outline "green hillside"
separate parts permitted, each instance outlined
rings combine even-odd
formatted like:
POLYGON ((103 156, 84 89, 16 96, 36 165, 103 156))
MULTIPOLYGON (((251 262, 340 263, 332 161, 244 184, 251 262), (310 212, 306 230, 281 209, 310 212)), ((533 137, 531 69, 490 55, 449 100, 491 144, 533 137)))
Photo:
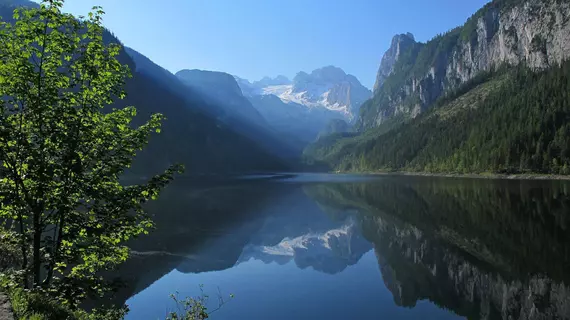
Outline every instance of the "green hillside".
POLYGON ((400 170, 436 172, 532 172, 562 174, 570 174, 570 84, 570 62, 565 62, 561 66, 540 72, 534 72, 523 66, 512 69, 504 69, 480 75, 457 90, 437 100, 430 110, 411 120, 390 125, 386 124, 357 136, 333 136, 317 145, 313 145, 304 152, 306 156, 328 163, 333 169, 353 171, 400 170))

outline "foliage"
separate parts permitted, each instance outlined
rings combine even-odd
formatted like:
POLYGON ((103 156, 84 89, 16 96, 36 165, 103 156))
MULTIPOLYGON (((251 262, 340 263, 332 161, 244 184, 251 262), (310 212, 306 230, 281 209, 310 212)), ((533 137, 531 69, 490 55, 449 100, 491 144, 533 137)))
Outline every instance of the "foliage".
MULTIPOLYGON (((203 290, 203 285, 200 285, 200 289, 201 293, 200 296, 194 297, 188 297, 184 299, 179 299, 178 293, 170 295, 173 301, 174 301, 177 307, 177 311, 170 312, 166 319, 169 320, 202 320, 210 318, 211 314, 221 309, 227 302, 219 292, 218 295, 218 306, 209 312, 207 305, 209 300, 209 295, 205 294, 203 290)), ((229 298, 233 299, 235 295, 231 294, 229 298)))
POLYGON ((448 96, 441 99, 430 111, 387 132, 362 140, 368 133, 343 142, 350 147, 339 148, 339 143, 313 152, 317 159, 326 161, 338 169, 362 171, 379 170, 403 170, 437 172, 534 172, 560 174, 570 173, 570 77, 570 62, 537 74, 522 66, 510 71, 504 69, 476 79, 448 96))
POLYGON ((13 239, 15 239, 14 234, 5 231, 0 228, 0 273, 8 270, 16 266, 21 264, 20 257, 18 250, 18 242, 13 239))
POLYGON ((113 320, 118 320, 123 319, 128 310, 125 308, 116 308, 104 310, 92 310, 90 313, 83 310, 71 310, 68 306, 64 305, 46 293, 36 292, 16 287, 8 288, 9 296, 14 313, 15 318, 21 320, 113 320))
POLYGON ((161 114, 152 115, 149 121, 137 127, 131 123, 137 111, 131 106, 102 113, 104 107, 125 96, 123 89, 129 70, 116 59, 120 52, 119 44, 104 44, 101 22, 103 11, 97 7, 85 18, 78 19, 61 11, 63 1, 50 0, 43 2, 40 8, 14 10, 14 23, 0 23, 0 95, 3 103, 0 118, 0 159, 2 166, 0 173, 0 218, 12 224, 9 233, 18 243, 22 263, 15 282, 34 302, 49 296, 54 303, 75 312, 80 302, 89 295, 100 295, 109 288, 96 272, 112 268, 127 258, 128 250, 122 243, 145 232, 153 225, 150 217, 141 209, 144 203, 157 197, 159 192, 181 168, 175 165, 141 185, 122 186, 119 178, 135 156, 145 145, 151 133, 160 131, 161 114))

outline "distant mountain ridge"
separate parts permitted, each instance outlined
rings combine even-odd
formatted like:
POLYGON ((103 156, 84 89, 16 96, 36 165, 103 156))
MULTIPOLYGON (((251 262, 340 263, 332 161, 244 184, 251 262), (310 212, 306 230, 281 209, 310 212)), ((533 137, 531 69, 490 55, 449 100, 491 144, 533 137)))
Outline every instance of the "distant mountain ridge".
POLYGON ((293 102, 311 108, 322 108, 340 113, 348 122, 357 116, 360 105, 364 102, 371 96, 371 92, 360 83, 357 78, 352 75, 345 73, 342 69, 332 66, 327 66, 322 68, 314 70, 309 74, 302 71, 297 74, 292 81, 284 76, 278 76, 274 78, 265 77, 259 81, 250 82, 242 78, 236 77, 241 88, 244 93, 250 96, 261 95, 268 95, 272 94, 277 96, 286 103, 293 102))
POLYGON ((331 121, 342 120, 352 124, 360 112, 360 107, 371 95, 371 91, 362 85, 356 77, 345 73, 342 69, 332 66, 327 66, 313 71, 309 73, 299 71, 292 81, 284 76, 278 76, 274 78, 266 77, 259 81, 253 82, 234 76, 243 93, 268 122, 272 126, 278 130, 306 142, 313 142, 331 121))
POLYGON ((178 71, 175 75, 183 84, 197 91, 201 92, 214 101, 219 105, 227 112, 228 116, 234 117, 260 125, 265 125, 265 120, 261 115, 243 95, 241 89, 235 79, 229 74, 222 72, 199 70, 196 69, 192 70, 184 70, 178 71))
POLYGON ((262 114, 253 106, 251 101, 245 97, 238 83, 238 80, 229 74, 222 72, 202 70, 191 70, 185 69, 176 73, 175 76, 188 90, 199 92, 205 100, 216 106, 221 112, 217 118, 234 129, 257 143, 273 154, 291 162, 296 162, 298 157, 301 155, 304 145, 295 139, 288 136, 284 136, 269 125, 262 114))

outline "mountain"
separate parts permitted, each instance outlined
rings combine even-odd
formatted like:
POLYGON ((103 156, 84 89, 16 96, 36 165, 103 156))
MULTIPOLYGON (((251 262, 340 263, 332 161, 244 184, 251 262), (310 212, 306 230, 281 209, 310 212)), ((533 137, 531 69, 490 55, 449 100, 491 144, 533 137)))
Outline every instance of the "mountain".
POLYGON ((438 36, 426 43, 415 42, 409 35, 395 37, 379 71, 377 87, 373 97, 363 105, 356 127, 360 134, 335 136, 306 148, 305 156, 324 163, 338 170, 364 171, 393 170, 472 173, 485 172, 512 173, 536 172, 543 173, 570 174, 570 141, 566 138, 570 132, 570 81, 570 64, 567 60, 570 55, 570 25, 565 17, 570 16, 570 2, 554 0, 531 0, 521 1, 495 0, 474 14, 465 25, 438 36))
POLYGON ((393 73, 395 64, 403 53, 408 51, 410 47, 416 43, 413 34, 408 33, 394 36, 390 48, 386 52, 382 58, 380 66, 377 75, 376 81, 374 87, 374 93, 377 93, 384 83, 387 78, 393 73))
POLYGON ((260 94, 272 94, 276 95, 286 102, 294 102, 305 106, 309 108, 324 108, 339 113, 348 120, 352 120, 358 113, 360 105, 370 97, 370 91, 360 84, 356 77, 346 74, 342 69, 332 66, 327 66, 313 71, 309 74, 302 72, 297 73, 291 84, 272 85, 260 88, 260 94))
MULTIPOLYGON (((210 173, 235 173, 286 170, 288 167, 283 160, 269 152, 254 141, 225 124, 217 120, 214 112, 206 111, 207 104, 200 95, 184 87, 174 76, 139 53, 129 48, 123 48, 117 57, 121 63, 129 66, 133 76, 126 81, 125 89, 127 94, 125 99, 117 101, 107 109, 135 106, 138 114, 134 120, 134 125, 140 125, 154 113, 162 113, 166 117, 160 134, 152 135, 146 148, 138 154, 127 174, 139 176, 148 176, 156 173, 174 163, 181 163, 185 165, 187 174, 210 173)), ((34 2, 0 0, 0 14, 6 21, 11 21, 13 5, 38 6, 34 2)), ((121 43, 110 31, 106 30, 103 36, 105 42, 121 43)))
POLYGON ((312 142, 331 120, 341 119, 353 123, 358 114, 360 106, 371 96, 371 92, 361 84, 354 76, 346 74, 342 69, 332 66, 328 66, 313 71, 309 74, 304 72, 299 72, 292 81, 283 76, 272 78, 266 77, 261 80, 252 83, 244 79, 235 77, 243 93, 252 103, 257 110, 262 114, 269 124, 277 130, 307 143, 312 142), (273 96, 279 99, 270 98, 273 96))
POLYGON ((459 87, 482 72, 489 71, 502 65, 514 66, 523 63, 533 70, 542 70, 558 65, 570 56, 570 26, 567 22, 570 6, 567 1, 545 0, 528 0, 524 1, 494 0, 481 9, 468 20, 465 25, 438 36, 426 43, 415 42, 412 36, 397 36, 382 60, 384 68, 380 68, 374 97, 364 105, 358 124, 361 129, 377 126, 395 116, 414 117, 425 111, 440 97, 450 91, 459 87))
POLYGON ((284 135, 298 139, 303 146, 315 140, 321 130, 333 119, 342 119, 341 115, 324 108, 308 108, 301 104, 293 102, 285 102, 276 95, 268 94, 270 95, 255 95, 248 97, 253 105, 262 115, 267 120, 268 124, 278 132, 280 132, 284 135))
POLYGON ((330 121, 329 122, 326 126, 319 134, 318 138, 325 137, 333 134, 350 132, 351 131, 351 127, 345 120, 339 119, 335 119, 330 121))
POLYGON ((147 57, 132 48, 124 47, 126 53, 131 57, 135 64, 135 70, 155 80, 162 89, 173 92, 187 101, 189 107, 194 108, 214 118, 223 118, 225 112, 222 108, 205 97, 198 91, 192 89, 185 85, 173 74, 169 71, 156 64, 147 57))
POLYGON ((298 142, 280 138, 268 128, 264 119, 253 107, 247 99, 243 97, 241 90, 234 79, 226 73, 195 70, 180 71, 176 76, 158 65, 134 49, 126 47, 126 51, 136 64, 136 70, 156 80, 164 90, 170 91, 185 99, 189 106, 223 123, 237 133, 250 139, 271 153, 279 157, 294 159, 300 152, 301 146, 298 142))
POLYGON ((232 76, 223 72, 219 72, 199 70, 181 70, 175 74, 176 78, 186 87, 186 90, 195 91, 202 95, 203 99, 222 111, 216 118, 241 134, 252 140, 276 156, 295 162, 302 152, 304 144, 295 139, 288 136, 284 136, 269 125, 262 115, 243 94, 237 80, 232 76))
POLYGON ((222 107, 226 112, 228 116, 250 122, 254 124, 264 125, 265 121, 261 115, 243 95, 241 89, 235 79, 227 73, 201 70, 181 70, 174 75, 187 86, 205 94, 208 98, 214 101, 222 107))
POLYGON ((145 175, 173 163, 184 163, 188 173, 209 173, 283 170, 287 167, 283 161, 253 140, 228 125, 221 122, 212 114, 204 111, 203 106, 208 104, 203 102, 202 97, 187 90, 184 94, 179 91, 180 87, 167 85, 174 79, 170 77, 154 77, 146 71, 141 71, 133 60, 129 60, 130 56, 124 53, 120 59, 134 66, 130 70, 135 70, 132 78, 128 80, 126 86, 127 98, 116 102, 114 107, 133 105, 137 108, 137 124, 146 119, 153 113, 159 112, 166 116, 161 133, 151 137, 148 147, 139 154, 131 170, 132 174, 145 175))
POLYGON ((11 7, 39 7, 39 4, 35 2, 28 0, 1 0, 0 2, 0 6, 11 7))
POLYGON ((258 81, 253 82, 253 87, 262 88, 270 86, 284 85, 288 85, 292 83, 288 78, 282 75, 280 75, 274 78, 269 77, 265 77, 258 81))
POLYGON ((256 95, 256 91, 257 91, 256 87, 246 79, 244 79, 234 75, 234 77, 244 96, 249 97, 256 95))

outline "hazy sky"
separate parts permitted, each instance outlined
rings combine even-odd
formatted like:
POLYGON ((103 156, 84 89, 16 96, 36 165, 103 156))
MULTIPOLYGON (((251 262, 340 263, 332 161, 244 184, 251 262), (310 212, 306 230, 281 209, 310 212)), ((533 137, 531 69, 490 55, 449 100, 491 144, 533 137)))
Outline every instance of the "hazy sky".
POLYGON ((389 46, 392 36, 397 33, 412 32, 417 40, 425 41, 462 23, 489 0, 216 0, 67 0, 65 10, 72 13, 85 15, 93 5, 102 5, 106 12, 105 23, 123 42, 172 72, 187 68, 223 71, 251 80, 257 80, 264 76, 284 75, 291 78, 299 71, 309 71, 327 65, 335 65, 354 75, 366 86, 371 88, 382 56, 389 46))

